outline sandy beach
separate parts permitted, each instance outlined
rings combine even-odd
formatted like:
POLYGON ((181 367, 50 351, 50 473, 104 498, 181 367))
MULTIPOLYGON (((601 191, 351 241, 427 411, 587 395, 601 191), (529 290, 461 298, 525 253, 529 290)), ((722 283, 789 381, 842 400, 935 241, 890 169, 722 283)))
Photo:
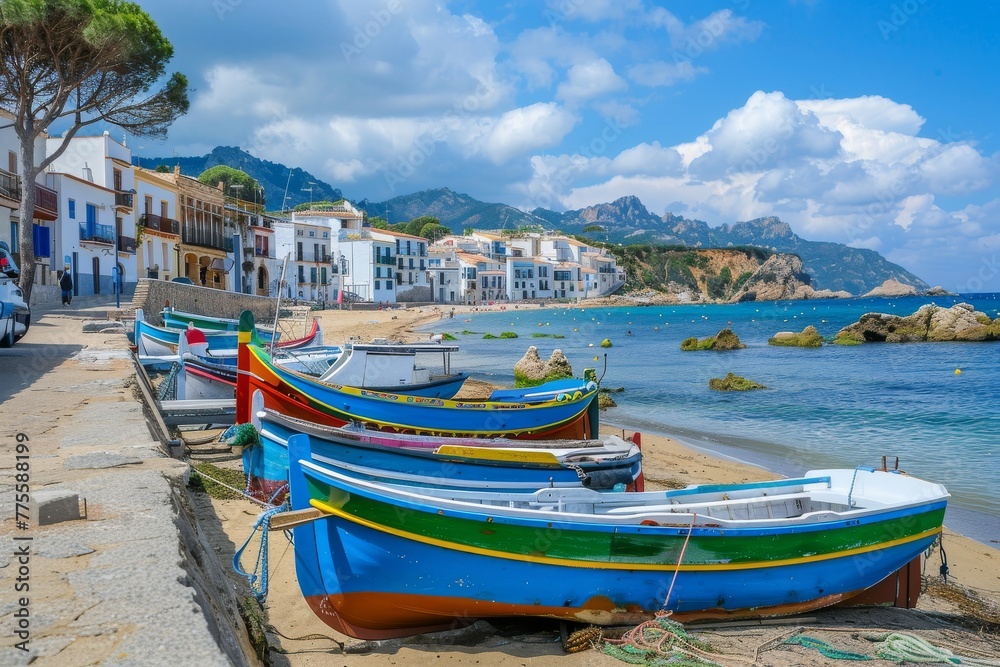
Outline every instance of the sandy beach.
MULTIPOLYGON (((882 607, 829 609, 770 625, 705 628, 694 633, 721 654, 708 656, 720 665, 833 665, 839 662, 805 646, 781 643, 796 633, 823 640, 838 649, 873 655, 873 642, 865 638, 891 631, 918 636, 938 646, 969 657, 994 659, 1000 656, 1000 550, 946 530, 943 543, 951 573, 946 587, 939 576, 940 554, 936 547, 924 563, 924 591, 915 610, 882 607)), ((339 635, 318 620, 302 601, 295 579, 292 547, 280 533, 272 533, 269 550, 270 586, 265 606, 273 632, 268 633, 273 664, 300 667, 327 665, 403 665, 432 660, 449 664, 502 666, 553 664, 556 660, 565 665, 624 664, 615 658, 592 650, 564 654, 557 624, 530 620, 473 637, 436 636, 371 644, 339 635)), ((671 438, 643 435, 644 471, 647 490, 679 487, 694 483, 728 483, 775 478, 774 474, 751 465, 711 456, 671 438)), ((327 310, 311 313, 320 318, 326 343, 337 344, 353 338, 367 341, 375 337, 412 341, 428 338, 414 329, 449 317, 452 310, 427 307, 376 311, 327 310)), ((215 500, 198 493, 199 516, 220 559, 225 563, 249 534, 260 507, 243 500, 215 500)), ((604 432, 629 435, 633 432, 614 424, 614 411, 602 415, 604 432)), ((456 308, 454 318, 465 317, 472 308, 456 308)), ((484 387, 469 383, 463 391, 482 392, 484 387)))

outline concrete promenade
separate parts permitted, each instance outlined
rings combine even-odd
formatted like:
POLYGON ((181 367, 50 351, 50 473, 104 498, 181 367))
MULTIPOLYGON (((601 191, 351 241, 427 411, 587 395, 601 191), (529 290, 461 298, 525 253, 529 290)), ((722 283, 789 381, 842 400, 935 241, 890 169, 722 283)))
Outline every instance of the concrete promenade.
POLYGON ((187 465, 164 455, 152 437, 130 379, 134 374, 124 332, 81 333, 84 321, 105 318, 115 299, 76 299, 72 307, 44 304, 33 309, 32 324, 27 336, 10 349, 0 349, 0 664, 70 667, 78 665, 236 665, 256 663, 242 639, 233 586, 215 558, 202 558, 204 540, 191 518, 184 482, 187 465), (58 491, 79 493, 81 518, 48 525, 18 515, 24 490, 23 483, 34 498, 58 491))

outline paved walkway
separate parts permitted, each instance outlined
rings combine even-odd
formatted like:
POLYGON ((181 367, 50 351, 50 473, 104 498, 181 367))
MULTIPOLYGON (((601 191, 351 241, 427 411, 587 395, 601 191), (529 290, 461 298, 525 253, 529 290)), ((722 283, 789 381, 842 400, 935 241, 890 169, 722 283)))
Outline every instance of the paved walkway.
POLYGON ((246 664, 225 621, 231 610, 221 609, 222 627, 213 613, 206 576, 190 563, 201 560, 195 534, 182 511, 187 498, 182 487, 186 464, 164 456, 150 434, 140 405, 127 382, 133 371, 124 333, 81 333, 86 319, 103 319, 115 306, 113 299, 75 299, 73 306, 47 305, 34 308, 30 331, 13 348, 0 350, 0 598, 0 664, 70 667, 77 665, 215 665, 246 664), (50 490, 70 490, 86 501, 86 518, 47 526, 17 524, 15 483, 26 482, 32 494, 50 490), (24 453, 30 458, 16 460, 19 439, 24 453))

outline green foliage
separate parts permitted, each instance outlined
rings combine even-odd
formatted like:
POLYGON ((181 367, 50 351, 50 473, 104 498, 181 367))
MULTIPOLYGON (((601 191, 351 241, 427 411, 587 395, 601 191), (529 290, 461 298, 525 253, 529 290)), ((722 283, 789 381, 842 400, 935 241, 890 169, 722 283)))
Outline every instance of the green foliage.
POLYGON ((442 340, 447 341, 454 341, 458 340, 457 337, 450 333, 447 333, 447 332, 442 334, 442 340))
POLYGON ((487 333, 483 335, 483 339, 486 340, 495 339, 499 338, 497 336, 491 333, 487 333))
POLYGON ((155 167, 155 172, 160 173, 170 173, 174 170, 169 166, 164 164, 160 164, 155 167))
POLYGON ((840 334, 835 337, 832 344, 843 346, 855 346, 863 344, 864 341, 859 339, 848 332, 847 334, 840 334))
POLYGON ((714 349, 716 342, 716 337, 710 337, 700 340, 695 337, 685 338, 681 343, 680 348, 683 351, 695 351, 710 350, 714 349))
POLYGON ((732 288, 734 292, 742 288, 743 285, 752 277, 753 273, 752 271, 747 271, 740 274, 734 282, 732 288))
POLYGON ((217 499, 239 499, 243 497, 241 493, 234 491, 219 484, 212 479, 218 480, 231 487, 238 489, 244 488, 246 481, 244 475, 241 471, 221 468, 209 463, 202 463, 195 465, 189 476, 188 487, 192 490, 206 493, 211 497, 217 499))
POLYGON ((460 332, 463 335, 475 335, 479 333, 469 330, 464 330, 460 332))
POLYGON ((719 274, 708 279, 707 284, 707 290, 708 296, 714 299, 721 299, 727 296, 732 285, 732 275, 729 267, 725 266, 720 270, 719 274))
POLYGON ((518 334, 515 332, 501 332, 500 336, 498 337, 505 339, 514 339, 518 338, 518 334))
POLYGON ((601 341, 600 346, 600 347, 605 348, 610 348, 613 346, 611 340, 606 338, 601 341))
POLYGON ((222 164, 207 169, 198 176, 198 181, 215 188, 219 182, 223 182, 223 192, 225 196, 235 197, 244 201, 265 204, 263 189, 257 180, 245 172, 222 164))
POLYGON ((598 232, 603 232, 605 231, 603 226, 594 224, 596 225, 589 225, 583 228, 584 233, 598 232))
POLYGON ((711 378, 709 381, 709 388, 713 390, 722 391, 747 391, 759 389, 766 389, 767 387, 754 381, 748 379, 734 374, 730 372, 723 378, 711 378))
POLYGON ((531 336, 533 338, 547 338, 551 337, 551 334, 543 333, 532 333, 531 336))
MULTIPOLYGON (((307 202, 296 205, 293 209, 295 211, 309 211, 307 210, 320 211, 333 210, 342 206, 344 202, 344 199, 340 199, 336 201, 324 200, 311 202, 307 202)), ((306 188, 307 192, 310 188, 306 188)))
POLYGON ((367 217, 368 223, 375 229, 385 230, 389 230, 389 225, 386 219, 380 216, 367 217))

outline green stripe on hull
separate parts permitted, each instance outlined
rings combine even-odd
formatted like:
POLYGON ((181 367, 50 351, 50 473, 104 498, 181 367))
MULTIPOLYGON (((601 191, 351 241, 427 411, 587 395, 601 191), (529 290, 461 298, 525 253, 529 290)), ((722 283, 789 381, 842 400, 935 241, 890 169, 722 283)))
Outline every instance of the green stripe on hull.
MULTIPOLYGON (((673 566, 677 563, 688 532, 686 528, 623 525, 613 529, 598 530, 579 524, 571 528, 548 524, 525 525, 497 520, 477 520, 440 513, 411 510, 356 494, 348 494, 311 477, 307 477, 310 496, 317 506, 380 530, 400 534, 419 541, 441 542, 459 548, 491 553, 496 556, 560 561, 567 565, 631 564, 640 567, 673 566)), ((823 523, 803 532, 783 532, 779 534, 725 535, 733 530, 695 528, 684 553, 682 569, 707 568, 786 563, 792 561, 820 560, 846 552, 863 553, 893 543, 902 543, 940 530, 945 510, 941 508, 896 518, 859 524, 856 519, 823 523)), ((489 506, 482 506, 482 512, 488 516, 489 506)))

